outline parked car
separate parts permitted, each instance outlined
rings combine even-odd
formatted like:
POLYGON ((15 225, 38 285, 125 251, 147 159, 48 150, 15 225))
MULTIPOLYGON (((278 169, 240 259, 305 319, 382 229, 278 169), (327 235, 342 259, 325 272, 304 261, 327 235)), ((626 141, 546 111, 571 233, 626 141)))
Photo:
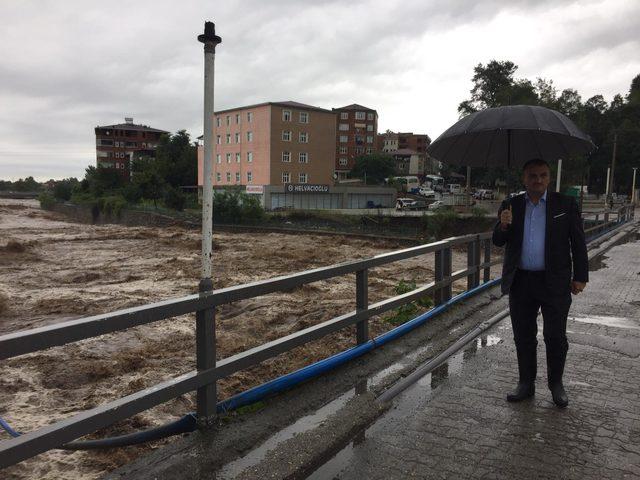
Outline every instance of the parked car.
POLYGON ((430 204, 428 208, 430 210, 435 210, 447 207, 441 199, 430 204))
POLYGON ((396 202, 396 210, 417 210, 424 209, 427 207, 425 202, 421 200, 415 200, 411 198, 398 198, 396 202))
POLYGON ((418 194, 427 198, 435 198, 436 192, 430 188, 424 187, 423 187, 419 189, 418 194))
POLYGON ((473 197, 476 199, 481 200, 493 200, 495 197, 493 190, 485 189, 479 189, 474 193, 473 197))

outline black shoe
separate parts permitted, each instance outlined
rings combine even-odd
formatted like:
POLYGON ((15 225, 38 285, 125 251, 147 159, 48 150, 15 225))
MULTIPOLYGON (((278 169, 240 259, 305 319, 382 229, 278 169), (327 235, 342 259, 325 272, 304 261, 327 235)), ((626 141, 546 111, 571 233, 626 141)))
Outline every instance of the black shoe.
POLYGON ((526 383, 521 382, 517 386, 514 392, 507 394, 507 402, 519 402, 526 399, 534 396, 535 392, 535 385, 532 383, 526 383))
POLYGON ((567 407, 568 403, 568 397, 561 382, 557 384, 553 385, 550 388, 552 395, 553 401, 558 407, 563 408, 567 407))

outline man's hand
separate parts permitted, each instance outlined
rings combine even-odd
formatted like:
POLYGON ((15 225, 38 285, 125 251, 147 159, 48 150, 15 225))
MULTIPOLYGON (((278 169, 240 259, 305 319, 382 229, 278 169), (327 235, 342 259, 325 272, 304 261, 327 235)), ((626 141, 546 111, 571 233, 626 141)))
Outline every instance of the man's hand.
POLYGON ((500 217, 500 226, 501 230, 506 231, 508 228, 512 223, 512 206, 510 205, 509 204, 509 208, 502 211, 500 217))
POLYGON ((577 281, 572 281, 571 284, 571 290, 572 294, 576 295, 580 293, 585 289, 586 285, 586 283, 577 281))

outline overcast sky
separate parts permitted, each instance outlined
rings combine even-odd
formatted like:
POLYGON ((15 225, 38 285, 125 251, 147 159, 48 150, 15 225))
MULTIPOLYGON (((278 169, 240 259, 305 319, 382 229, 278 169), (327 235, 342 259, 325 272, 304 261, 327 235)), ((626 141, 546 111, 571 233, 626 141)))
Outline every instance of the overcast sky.
POLYGON ((214 22, 223 42, 216 51, 215 110, 268 101, 292 100, 328 108, 358 103, 379 111, 379 130, 411 131, 436 137, 458 119, 457 105, 469 96, 474 65, 492 60, 511 60, 519 66, 516 77, 552 79, 557 89, 576 88, 584 99, 602 93, 609 102, 616 93, 627 94, 632 78, 640 72, 640 1, 449 0, 311 1, 292 0, 200 1, 50 1, 0 0, 0 179, 82 177, 85 167, 95 163, 95 126, 121 123, 129 115, 135 122, 174 132, 184 128, 195 137, 202 134, 203 51, 196 39, 206 19, 214 22))

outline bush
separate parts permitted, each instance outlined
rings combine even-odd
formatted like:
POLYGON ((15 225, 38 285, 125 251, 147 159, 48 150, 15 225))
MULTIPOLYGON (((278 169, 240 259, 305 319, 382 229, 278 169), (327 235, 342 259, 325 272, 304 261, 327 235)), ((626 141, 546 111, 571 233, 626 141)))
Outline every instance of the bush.
MULTIPOLYGON (((385 320, 394 325, 402 324, 414 318, 418 312, 420 307, 427 309, 433 307, 433 302, 431 298, 425 295, 414 302, 408 303, 394 310, 393 314, 385 317, 385 320)), ((407 293, 416 289, 416 283, 413 279, 409 281, 402 279, 394 289, 397 296, 407 293)))
POLYGON ((258 199, 252 196, 243 193, 235 192, 214 193, 213 206, 213 215, 214 221, 225 223, 241 223, 250 221, 261 220, 264 216, 264 211, 258 199))
POLYGON ((164 203, 167 208, 174 209, 178 211, 183 211, 186 200, 185 195, 179 190, 173 187, 168 186, 164 193, 163 198, 164 203))
POLYGON ((109 196, 107 197, 101 197, 97 199, 97 204, 98 208, 103 214, 116 216, 116 217, 120 215, 121 211, 127 207, 127 201, 121 196, 109 196))
POLYGON ((131 204, 136 204, 141 201, 143 197, 143 193, 141 187, 136 183, 131 182, 123 188, 122 193, 123 197, 131 204))
POLYGON ((437 238, 441 238, 447 227, 452 227, 459 217, 453 210, 447 209, 441 209, 436 211, 434 215, 427 217, 426 216, 427 230, 429 234, 437 238))
POLYGON ((40 203, 41 208, 45 209, 49 209, 53 207, 56 203, 54 196, 47 192, 43 192, 38 195, 38 199, 40 203))

